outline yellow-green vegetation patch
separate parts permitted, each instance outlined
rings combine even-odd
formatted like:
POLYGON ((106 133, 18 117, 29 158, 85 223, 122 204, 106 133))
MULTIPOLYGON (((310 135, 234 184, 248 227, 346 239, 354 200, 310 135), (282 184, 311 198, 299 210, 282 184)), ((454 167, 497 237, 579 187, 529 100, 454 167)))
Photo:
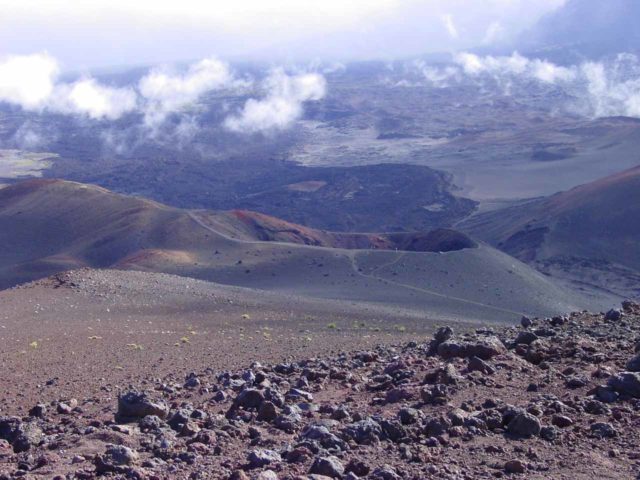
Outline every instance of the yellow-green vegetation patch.
POLYGON ((58 154, 43 152, 30 152, 21 150, 9 149, 0 149, 0 177, 5 178, 36 177, 41 177, 44 170, 51 167, 54 159, 58 157, 58 154))

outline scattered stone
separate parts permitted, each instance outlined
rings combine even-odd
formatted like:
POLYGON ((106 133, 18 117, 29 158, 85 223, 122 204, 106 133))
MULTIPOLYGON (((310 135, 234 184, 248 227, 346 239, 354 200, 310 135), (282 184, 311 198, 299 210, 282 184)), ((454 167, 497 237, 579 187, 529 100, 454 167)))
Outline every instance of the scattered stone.
POLYGON ((240 407, 244 409, 252 409, 257 410, 265 399, 263 393, 259 390, 251 388, 241 391, 236 398, 233 404, 233 409, 240 407))
POLYGON ((636 398, 640 398, 640 372, 624 372, 614 375, 609 379, 608 384, 612 389, 622 395, 630 396, 636 398))
POLYGON ((333 456, 328 457, 317 457, 314 461, 308 473, 322 475, 332 478, 341 478, 345 470, 339 459, 333 456))
POLYGON ((597 437, 604 438, 611 438, 615 437, 619 434, 611 424, 602 422, 598 422, 591 425, 590 428, 592 434, 597 437))
POLYGON ((617 309, 609 309, 611 310, 607 311, 604 318, 609 321, 617 321, 621 319, 623 314, 621 310, 617 309))
POLYGON ((506 473, 513 474, 522 474, 526 472, 526 465, 522 461, 518 460, 510 460, 505 463, 504 469, 506 473))
POLYGON ((108 445, 104 454, 95 456, 95 461, 96 471, 99 475, 107 473, 124 473, 128 471, 128 468, 137 463, 139 456, 135 451, 125 446, 119 445, 108 445))
POLYGON ((631 372, 640 372, 640 355, 637 355, 628 361, 626 365, 626 369, 631 372))
POLYGON ((552 416, 552 424, 561 428, 566 428, 572 426, 574 423, 572 419, 570 417, 562 415, 557 414, 552 416))
POLYGON ((164 401, 152 399, 146 392, 140 392, 133 390, 123 394, 118 397, 118 408, 116 416, 117 421, 132 421, 140 419, 148 415, 154 415, 162 419, 166 418, 169 412, 169 407, 164 401))
POLYGON ((541 428, 540 422, 538 418, 526 412, 521 412, 516 414, 507 426, 507 431, 513 435, 521 437, 527 438, 539 435, 541 428))
POLYGON ((47 408, 46 405, 42 404, 37 404, 29 410, 29 416, 35 417, 38 418, 44 418, 47 412, 47 408))
POLYGON ((279 453, 272 450, 264 449, 260 449, 251 451, 248 456, 248 466, 252 469, 261 468, 268 465, 282 461, 281 455, 279 453))

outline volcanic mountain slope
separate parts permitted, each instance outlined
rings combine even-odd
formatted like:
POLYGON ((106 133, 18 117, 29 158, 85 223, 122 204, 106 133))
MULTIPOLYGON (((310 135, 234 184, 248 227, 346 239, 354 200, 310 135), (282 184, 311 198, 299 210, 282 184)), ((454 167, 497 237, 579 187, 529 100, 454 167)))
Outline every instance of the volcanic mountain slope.
POLYGON ((591 282, 600 287, 616 290, 625 295, 640 296, 640 222, 640 165, 612 176, 548 197, 527 202, 505 209, 477 215, 459 225, 463 229, 524 261, 536 263, 543 270, 560 270, 576 280, 582 275, 584 283, 591 282), (592 273, 584 275, 588 269, 592 273))
POLYGON ((640 3, 635 0, 608 0, 604 2, 600 0, 568 0, 561 8, 546 15, 529 31, 522 38, 522 47, 536 50, 547 55, 569 58, 576 56, 593 58, 625 52, 636 52, 640 50, 640 35, 637 28, 637 22, 640 17, 640 3))
POLYGON ((577 308, 601 308, 613 302, 611 295, 589 298, 574 291, 565 290, 512 257, 484 245, 477 245, 462 234, 443 230, 413 237, 402 235, 336 235, 307 229, 264 216, 243 212, 222 213, 180 210, 142 199, 115 194, 101 188, 66 181, 34 180, 0 189, 0 285, 6 287, 76 267, 116 268, 169 273, 226 284, 312 297, 365 302, 422 312, 429 318, 511 320, 524 313, 550 314, 577 308), (326 248, 321 245, 345 247, 386 247, 394 250, 326 248))

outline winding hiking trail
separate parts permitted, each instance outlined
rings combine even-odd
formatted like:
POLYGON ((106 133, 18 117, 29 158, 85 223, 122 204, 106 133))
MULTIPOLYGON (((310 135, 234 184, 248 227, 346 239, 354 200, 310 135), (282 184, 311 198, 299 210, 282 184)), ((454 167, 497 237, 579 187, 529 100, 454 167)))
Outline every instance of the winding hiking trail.
MULTIPOLYGON (((357 261, 357 257, 360 251, 331 248, 334 251, 339 251, 347 257, 355 274, 367 279, 385 282, 387 284, 433 296, 480 307, 503 313, 520 316, 524 315, 524 313, 495 306, 438 292, 424 288, 391 280, 374 275, 374 273, 396 264, 406 257, 408 252, 389 252, 396 253, 396 257, 392 260, 382 264, 373 269, 370 273, 364 273, 360 268, 357 261)), ((201 227, 219 236, 228 240, 248 244, 262 244, 266 243, 290 247, 294 245, 298 247, 321 248, 330 248, 328 247, 313 247, 276 241, 272 242, 267 242, 256 240, 248 240, 233 238, 217 230, 206 223, 193 212, 188 212, 189 217, 201 227)))

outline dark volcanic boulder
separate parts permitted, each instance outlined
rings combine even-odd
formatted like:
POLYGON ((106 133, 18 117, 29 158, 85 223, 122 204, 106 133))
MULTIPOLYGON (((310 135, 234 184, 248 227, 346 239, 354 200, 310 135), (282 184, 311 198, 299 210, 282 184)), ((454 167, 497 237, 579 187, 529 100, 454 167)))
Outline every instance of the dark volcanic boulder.
POLYGON ((260 390, 254 389, 246 389, 239 393, 234 402, 234 407, 241 407, 245 409, 258 409, 264 400, 265 400, 264 395, 260 390))
POLYGON ((520 412, 513 417, 507 426, 507 431, 515 436, 527 438, 539 435, 541 428, 541 424, 537 417, 526 412, 520 412))
POLYGON ((374 444, 378 442, 382 436, 382 428, 380 424, 371 418, 366 418, 366 419, 353 423, 345 427, 343 434, 348 437, 353 439, 357 444, 374 444))
POLYGON ((608 385, 615 391, 622 395, 627 395, 636 398, 640 398, 640 372, 622 372, 609 378, 608 385))
POLYGON ((505 353, 507 349, 497 337, 489 336, 483 337, 473 341, 465 341, 449 340, 440 344, 437 349, 437 353, 445 359, 457 357, 470 357, 474 356, 484 360, 488 360, 495 356, 505 353))
POLYGON ((626 367, 628 371, 633 372, 640 372, 640 355, 637 355, 627 362, 626 367))
POLYGON ((119 421, 135 420, 143 418, 148 415, 154 415, 162 419, 167 417, 169 410, 168 405, 162 400, 157 400, 153 399, 145 392, 140 392, 133 390, 123 394, 118 397, 118 409, 116 417, 119 421))
POLYGON ((9 442, 13 447, 14 452, 18 453, 30 450, 32 446, 40 444, 43 435, 42 431, 35 422, 23 422, 17 417, 0 417, 0 438, 9 442))
POLYGON ((266 449, 261 449, 252 451, 248 455, 248 466, 253 469, 260 468, 270 464, 277 463, 282 461, 281 455, 277 452, 272 450, 266 449))
POLYGON ((124 473, 128 471, 131 466, 136 464, 139 458, 137 452, 125 446, 119 445, 108 445, 104 454, 96 456, 95 461, 96 473, 100 474, 111 473, 124 473))
POLYGON ((326 477, 335 478, 341 478, 344 473, 344 467, 338 458, 333 456, 327 457, 317 457, 314 461, 309 472, 312 474, 322 475, 326 477))

